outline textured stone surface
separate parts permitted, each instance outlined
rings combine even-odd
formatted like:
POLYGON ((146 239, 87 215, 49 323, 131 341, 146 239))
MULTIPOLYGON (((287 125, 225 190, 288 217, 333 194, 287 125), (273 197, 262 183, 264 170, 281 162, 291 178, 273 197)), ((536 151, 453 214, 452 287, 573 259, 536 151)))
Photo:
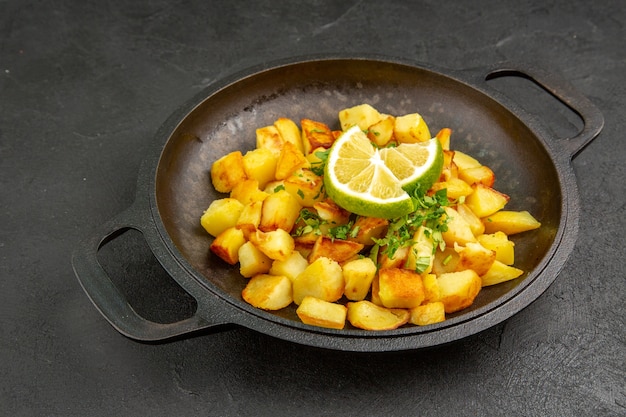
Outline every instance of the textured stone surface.
MULTIPOLYGON (((0 0, 0 408, 5 415, 241 415, 438 415, 609 416, 626 414, 624 234, 626 230, 624 118, 626 59, 626 9, 621 1, 603 1, 601 6, 583 1, 458 1, 386 2, 278 1, 217 2, 195 1, 50 1, 0 0), (240 328, 162 344, 141 344, 120 336, 99 314, 80 288, 70 265, 71 252, 87 234, 132 203, 139 166, 159 125, 180 105, 210 83, 249 66, 279 58, 327 52, 374 53, 408 57, 437 66, 456 69, 485 66, 504 60, 531 62, 566 79, 600 108, 606 120, 604 132, 572 161, 580 189, 581 217, 578 243, 558 279, 536 302, 504 323, 452 345, 411 353, 361 354, 326 351, 300 346, 240 328)), ((187 314, 194 304, 170 283, 134 234, 102 251, 111 274, 118 276, 139 311, 165 321, 187 314), (157 294, 148 290, 157 283, 163 287, 157 294)), ((582 124, 571 112, 527 82, 489 81, 541 118, 556 136, 573 136, 582 124)))

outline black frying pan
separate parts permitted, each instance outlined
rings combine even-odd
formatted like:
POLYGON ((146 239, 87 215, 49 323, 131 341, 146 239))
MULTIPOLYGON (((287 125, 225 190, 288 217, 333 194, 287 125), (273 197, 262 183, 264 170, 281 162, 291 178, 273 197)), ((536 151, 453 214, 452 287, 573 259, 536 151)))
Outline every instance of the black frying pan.
POLYGON ((80 283, 96 307, 117 330, 131 338, 144 341, 164 340, 223 325, 237 325, 301 344, 348 351, 386 351, 416 349, 450 342, 481 331, 514 315, 542 294, 561 270, 576 241, 579 214, 578 191, 570 160, 602 131, 603 118, 597 108, 563 81, 535 68, 504 65, 481 70, 445 71, 401 60, 377 57, 344 57, 329 56, 298 59, 255 68, 212 85, 170 117, 156 134, 153 153, 147 156, 139 177, 135 204, 102 227, 73 254, 73 266, 80 283), (512 197, 507 209, 528 210, 543 223, 541 228, 515 237, 517 266, 528 272, 516 280, 483 289, 471 307, 448 317, 445 322, 423 327, 410 327, 378 332, 355 329, 333 330, 301 324, 292 307, 274 313, 258 310, 243 301, 240 294, 246 282, 236 268, 226 264, 208 251, 211 239, 201 227, 198 219, 213 199, 224 197, 213 190, 208 172, 213 161, 232 150, 247 151, 255 146, 255 128, 271 124, 279 117, 317 119, 338 128, 337 110, 362 103, 370 103, 382 112, 396 115, 418 111, 434 133, 445 126, 453 129, 453 147, 471 154, 496 171, 496 188, 512 197), (129 228, 139 230, 162 266, 198 303, 193 317, 171 324, 154 323, 137 314, 98 262, 97 255, 101 247, 129 228), (550 136, 537 120, 487 86, 486 80, 506 75, 528 77, 580 115, 584 125, 579 135, 567 139, 550 136))

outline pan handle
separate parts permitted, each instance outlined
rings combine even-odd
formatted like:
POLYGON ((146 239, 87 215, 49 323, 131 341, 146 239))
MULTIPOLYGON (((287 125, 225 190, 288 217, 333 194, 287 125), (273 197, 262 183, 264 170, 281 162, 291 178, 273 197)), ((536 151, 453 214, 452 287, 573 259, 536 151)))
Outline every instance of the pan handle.
POLYGON ((591 101, 563 79, 537 67, 517 63, 513 64, 499 64, 494 68, 490 69, 484 79, 485 81, 504 76, 516 76, 525 78, 531 81, 553 96, 579 116, 583 122, 583 128, 578 134, 570 138, 561 139, 562 144, 572 160, 580 152, 594 139, 598 136, 604 125, 604 119, 602 113, 591 101))
MULTIPOLYGON (((85 240, 73 254, 72 263, 75 274, 84 290, 94 305, 112 326, 122 334, 130 338, 142 341, 161 341, 227 323, 219 313, 205 311, 208 307, 204 304, 196 303, 198 307, 194 315, 186 319, 172 323, 159 323, 148 320, 137 313, 114 283, 97 259, 98 252, 104 245, 118 237, 126 230, 133 229, 142 233, 145 239, 149 241, 147 234, 154 229, 154 225, 150 226, 151 218, 137 208, 138 204, 136 203, 131 207, 100 227, 97 233, 85 240), (205 317, 211 317, 212 321, 208 321, 205 317)), ((184 289, 198 301, 198 297, 190 293, 190 285, 200 286, 196 283, 185 282, 184 289)))

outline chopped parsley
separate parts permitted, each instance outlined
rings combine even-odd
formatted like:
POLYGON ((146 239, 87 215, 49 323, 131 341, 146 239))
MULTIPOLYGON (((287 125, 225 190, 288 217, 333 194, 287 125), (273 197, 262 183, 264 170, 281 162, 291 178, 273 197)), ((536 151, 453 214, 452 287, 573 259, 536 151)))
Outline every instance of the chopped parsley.
POLYGON ((321 160, 318 163, 317 161, 312 163, 310 168, 313 173, 319 176, 324 175, 324 170, 328 157, 330 149, 327 149, 323 151, 317 151, 313 154, 321 160))
POLYGON ((438 191, 431 196, 425 194, 419 190, 416 190, 411 197, 416 210, 402 217, 390 221, 386 236, 380 239, 374 239, 376 250, 392 259, 398 249, 409 246, 413 243, 413 236, 419 227, 423 225, 431 230, 430 236, 438 247, 442 250, 446 247, 441 233, 447 231, 447 220, 443 220, 445 212, 443 207, 449 204, 447 196, 447 189, 443 189, 438 191))

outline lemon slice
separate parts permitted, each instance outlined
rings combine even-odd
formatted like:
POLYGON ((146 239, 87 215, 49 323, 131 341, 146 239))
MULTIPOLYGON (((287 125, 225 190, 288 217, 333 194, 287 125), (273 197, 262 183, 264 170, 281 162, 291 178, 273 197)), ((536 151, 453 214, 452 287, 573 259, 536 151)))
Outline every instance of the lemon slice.
POLYGON ((419 187, 425 191, 437 180, 441 172, 443 163, 443 154, 441 146, 437 139, 416 143, 403 143, 395 147, 380 149, 375 148, 367 136, 357 125, 344 132, 331 147, 325 168, 324 183, 327 193, 338 205, 351 212, 365 216, 390 219, 405 215, 415 210, 409 193, 419 187))

